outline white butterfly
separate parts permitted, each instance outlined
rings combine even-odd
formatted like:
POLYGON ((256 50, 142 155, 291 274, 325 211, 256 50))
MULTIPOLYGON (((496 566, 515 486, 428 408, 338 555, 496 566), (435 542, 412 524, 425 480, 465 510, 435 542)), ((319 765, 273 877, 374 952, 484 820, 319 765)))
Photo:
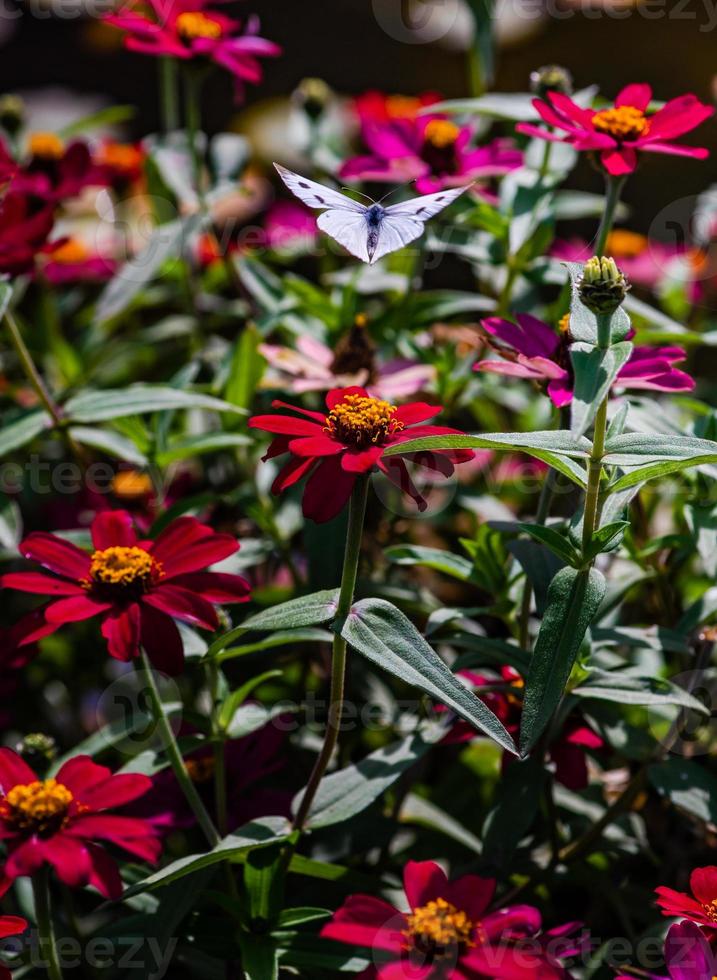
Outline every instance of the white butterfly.
POLYGON ((367 263, 372 264, 382 257, 403 247, 423 234, 425 222, 445 208, 464 192, 470 185, 417 197, 410 201, 386 207, 377 202, 364 205, 337 191, 303 177, 275 163, 277 172, 290 191, 309 207, 326 210, 317 218, 318 227, 342 245, 352 254, 367 263))

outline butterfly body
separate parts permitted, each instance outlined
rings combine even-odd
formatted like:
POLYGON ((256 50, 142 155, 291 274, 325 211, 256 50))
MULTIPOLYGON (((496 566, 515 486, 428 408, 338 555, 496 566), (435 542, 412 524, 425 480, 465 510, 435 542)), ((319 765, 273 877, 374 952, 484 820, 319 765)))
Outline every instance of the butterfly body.
POLYGON ((465 191, 467 187, 456 188, 418 197, 413 200, 385 207, 379 201, 364 205, 337 191, 298 175, 275 163, 275 168, 290 191, 309 207, 324 210, 317 220, 319 228, 342 245, 352 254, 368 264, 372 264, 385 255, 402 248, 422 235, 426 221, 446 207, 465 191))

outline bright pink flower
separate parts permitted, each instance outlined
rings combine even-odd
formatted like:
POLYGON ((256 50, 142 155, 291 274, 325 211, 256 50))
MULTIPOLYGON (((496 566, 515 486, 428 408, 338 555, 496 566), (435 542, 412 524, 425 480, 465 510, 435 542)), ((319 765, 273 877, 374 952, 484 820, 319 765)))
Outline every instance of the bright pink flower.
POLYGON ((48 249, 47 241, 54 224, 54 205, 28 195, 12 192, 5 194, 0 203, 0 273, 7 273, 14 276, 30 272, 34 269, 36 256, 48 249))
POLYGON ((356 97, 353 102, 353 107, 361 126, 388 123, 398 119, 415 119, 421 110, 441 100, 441 96, 437 93, 430 92, 422 93, 416 96, 407 96, 399 94, 388 95, 376 90, 370 90, 356 97))
MULTIPOLYGON (((22 934, 28 927, 28 922, 23 918, 17 916, 7 915, 0 915, 0 939, 22 934)), ((12 975, 10 971, 0 964, 0 980, 12 980, 12 975)))
POLYGON ((703 104, 692 94, 683 95, 670 101, 655 113, 649 115, 648 108, 652 98, 652 90, 649 85, 636 83, 627 86, 618 94, 613 107, 597 111, 579 106, 567 96, 558 92, 548 92, 546 101, 535 99, 533 105, 550 130, 530 123, 521 123, 516 127, 519 132, 546 140, 568 143, 578 150, 599 152, 602 165, 609 174, 619 176, 631 173, 638 164, 638 151, 660 153, 705 159, 709 154, 706 149, 682 145, 672 141, 697 127, 714 113, 714 108, 703 104))
MULTIPOLYGON (((547 324, 530 314, 516 314, 516 323, 497 317, 486 318, 482 322, 482 327, 494 342, 494 347, 501 359, 480 360, 473 369, 547 383, 547 392, 555 405, 561 407, 570 403, 573 396, 573 380, 569 349, 571 341, 568 330, 555 331, 547 324)), ((665 391, 691 391, 696 383, 691 377, 674 366, 686 358, 683 348, 636 346, 629 361, 619 372, 613 387, 665 391)))
POLYGON ((362 137, 371 154, 346 160, 339 173, 340 178, 397 183, 415 181, 418 193, 432 193, 447 187, 458 187, 477 179, 501 175, 522 166, 522 153, 516 149, 510 140, 495 140, 482 148, 473 146, 474 129, 468 126, 460 127, 445 117, 437 114, 429 114, 412 118, 398 117, 383 122, 365 121, 362 127, 362 137))
POLYGON ((310 250, 317 238, 318 234, 315 215, 305 207, 297 202, 280 200, 274 203, 267 212, 264 223, 267 247, 275 250, 304 251, 310 250))
POLYGON ((404 913, 383 900, 364 894, 350 896, 320 933, 323 937, 351 945, 373 949, 376 964, 363 975, 381 980, 461 980, 488 977, 498 980, 560 980, 567 975, 559 960, 544 949, 540 940, 541 916, 537 909, 526 905, 510 906, 491 913, 487 912, 495 890, 495 881, 469 875, 450 882, 437 863, 426 862, 408 862, 404 870, 404 887, 410 910, 404 913))
POLYGON ((687 918, 704 927, 717 930, 717 866, 708 866, 694 869, 690 876, 691 895, 679 892, 663 885, 656 889, 657 903, 665 916, 679 916, 687 918))
MULTIPOLYGON (((664 955, 670 978, 654 974, 649 974, 639 971, 639 975, 647 980, 713 980, 717 973, 717 958, 701 930, 692 922, 684 921, 670 926, 665 940, 664 955)), ((617 976, 614 980, 635 980, 635 974, 617 976)))
POLYGON ((326 397, 327 413, 315 412, 274 400, 272 407, 289 409, 303 418, 279 414, 255 416, 249 420, 249 426, 276 434, 265 459, 289 453, 291 457, 274 481, 272 492, 279 493, 308 476, 303 499, 303 514, 318 523, 330 520, 340 512, 348 501, 358 477, 377 468, 414 500, 420 510, 426 510, 426 502, 412 482, 405 462, 406 458, 446 476, 453 475, 454 465, 472 458, 471 450, 452 450, 383 458, 384 450, 390 446, 425 436, 457 434, 456 430, 438 426, 419 424, 440 413, 441 407, 418 402, 397 407, 383 400, 371 397, 363 387, 332 389, 326 397))
POLYGON ((105 169, 95 164, 88 145, 83 140, 76 140, 66 145, 55 133, 38 132, 31 136, 29 142, 29 157, 13 179, 12 186, 13 192, 32 195, 49 203, 56 204, 76 196, 85 188, 91 186, 103 187, 109 183, 109 177, 105 169))
POLYGON ((161 847, 150 824, 146 821, 114 814, 113 810, 135 800, 150 789, 152 783, 147 776, 136 774, 113 775, 108 768, 98 765, 88 756, 77 756, 64 764, 53 779, 41 780, 16 752, 0 747, 0 835, 9 853, 3 871, 6 881, 32 875, 47 865, 53 866, 60 880, 72 887, 95 886, 104 897, 115 899, 122 894, 122 884, 116 864, 101 845, 106 842, 120 848, 139 859, 153 863, 157 861, 161 847))
POLYGON ((69 238, 53 244, 42 267, 42 273, 45 279, 55 285, 83 282, 88 283, 96 283, 105 282, 113 276, 117 268, 117 262, 98 253, 94 253, 79 239, 69 238))
POLYGON ((174 619, 214 632, 220 625, 213 605, 248 601, 249 585, 238 575, 208 572, 204 569, 238 551, 239 544, 231 535, 217 533, 191 516, 173 520, 154 540, 138 540, 130 514, 123 510, 102 512, 95 517, 91 528, 94 552, 89 553, 53 534, 33 532, 18 547, 24 557, 36 561, 50 572, 14 572, 0 576, 0 586, 31 593, 56 596, 44 609, 44 627, 24 638, 23 644, 67 624, 99 616, 110 655, 124 662, 138 657, 141 644, 156 668, 174 676, 183 669, 183 645, 174 619))
POLYGON ((126 32, 125 45, 131 51, 157 56, 168 56, 184 60, 212 61, 230 72, 234 76, 239 92, 245 82, 257 85, 262 79, 260 58, 280 56, 281 48, 273 42, 258 36, 259 20, 251 16, 244 25, 210 8, 205 0, 149 0, 148 4, 140 0, 129 0, 118 12, 105 17, 104 21, 126 32))
MULTIPOLYGON (((697 251, 686 246, 670 246, 637 233, 622 229, 615 229, 608 237, 604 253, 614 258, 620 269, 633 284, 654 288, 676 267, 677 263, 689 263, 696 277, 700 255, 697 251)), ((585 263, 594 253, 588 242, 578 239, 556 240, 550 250, 551 255, 564 261, 585 263)))

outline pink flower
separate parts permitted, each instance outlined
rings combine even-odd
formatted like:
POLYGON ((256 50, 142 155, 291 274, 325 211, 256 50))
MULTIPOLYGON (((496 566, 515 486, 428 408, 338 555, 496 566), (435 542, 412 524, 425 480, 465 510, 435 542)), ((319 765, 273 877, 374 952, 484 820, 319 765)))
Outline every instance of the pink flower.
POLYGON ((88 186, 102 187, 109 183, 109 176, 105 168, 96 165, 86 142, 79 139, 67 144, 53 132, 37 132, 30 136, 28 146, 29 158, 15 176, 12 183, 13 192, 32 195, 51 204, 58 204, 69 198, 75 197, 88 186))
MULTIPOLYGON (((348 944, 372 948, 376 964, 362 976, 384 980, 460 980, 467 977, 512 980, 557 980, 568 976, 558 959, 544 947, 539 910, 527 905, 510 906, 491 913, 487 912, 495 891, 495 881, 469 875, 450 882, 438 864, 431 861, 411 862, 404 868, 404 888, 410 909, 404 912, 378 898, 365 894, 351 895, 321 932, 322 937, 348 944)), ((560 955, 569 955, 563 947, 560 955)))
POLYGON ((363 120, 362 137, 371 154, 346 160, 339 172, 341 178, 348 179, 402 183, 415 180, 418 193, 431 193, 446 187, 458 187, 477 179, 502 175, 522 165, 522 155, 509 140, 496 140, 483 147, 473 147, 474 129, 468 126, 460 127, 445 117, 437 114, 412 117, 396 117, 383 121, 367 118, 363 120))
POLYGON ((370 90, 354 98, 353 107, 361 125, 384 124, 399 119, 415 119, 421 110, 441 100, 441 96, 437 93, 431 92, 422 93, 416 96, 407 96, 399 94, 387 95, 377 90, 370 90))
POLYGON ((157 56, 171 56, 184 61, 197 60, 209 60, 229 71, 234 76, 239 88, 246 82, 257 85, 261 80, 263 72, 258 58, 275 57, 281 54, 281 48, 273 42, 258 36, 259 22, 255 17, 249 18, 245 25, 209 8, 205 0, 150 0, 148 5, 140 0, 128 0, 127 4, 117 13, 106 16, 104 21, 126 32, 125 45, 131 51, 157 56))
MULTIPOLYGON (((573 382, 569 351, 570 340, 568 330, 561 325, 561 332, 556 332, 547 324, 529 314, 516 314, 516 323, 497 317, 486 318, 482 322, 483 329, 497 342, 494 346, 501 359, 480 360, 473 369, 547 383, 547 391, 555 406, 560 407, 571 403, 573 395, 573 382)), ((665 391, 691 391, 695 383, 691 377, 673 366, 686 358, 683 348, 636 346, 633 351, 630 360, 620 371, 614 383, 614 388, 623 388, 665 391)))
POLYGON ((693 922, 717 931, 717 866, 707 866, 694 869, 690 876, 690 886, 692 895, 676 891, 666 886, 661 886, 656 889, 657 903, 665 916, 679 916, 687 918, 693 922))
POLYGON ((117 268, 117 262, 91 250, 78 238, 68 238, 60 241, 52 246, 42 270, 44 277, 54 285, 82 282, 98 283, 106 281, 112 277, 117 268))
POLYGON ((267 212, 264 223, 264 227, 266 234, 266 245, 273 250, 304 251, 310 250, 317 238, 318 234, 315 215, 301 204, 295 202, 282 200, 274 203, 267 212))
POLYGON ((653 92, 648 84, 636 83, 627 86, 618 94, 613 107, 597 111, 579 106, 567 96, 558 92, 548 92, 546 100, 534 99, 533 105, 545 123, 555 132, 530 123, 521 123, 516 127, 519 132, 546 140, 569 143, 578 151, 598 151, 602 165, 610 175, 619 176, 631 173, 637 167, 638 151, 660 153, 704 159, 709 155, 706 149, 682 145, 672 141, 697 127, 714 113, 714 108, 701 103, 693 94, 687 94, 671 100, 654 114, 647 113, 653 92))
MULTIPOLYGON (((717 974, 717 959, 702 931, 693 922, 683 921, 670 927, 665 940, 664 955, 670 978, 640 971, 639 975, 647 980, 712 980, 717 974)), ((614 980, 634 980, 635 974, 617 976, 614 980)))
MULTIPOLYGON (((698 263, 701 257, 699 252, 686 246, 671 246, 626 229, 616 229, 609 234, 606 244, 605 254, 613 257, 630 282, 637 285, 653 288, 659 284, 677 263, 687 262, 696 275, 698 271, 698 263)), ((550 254, 565 261, 585 263, 592 255, 593 251, 588 243, 579 239, 556 240, 550 250, 550 254)))

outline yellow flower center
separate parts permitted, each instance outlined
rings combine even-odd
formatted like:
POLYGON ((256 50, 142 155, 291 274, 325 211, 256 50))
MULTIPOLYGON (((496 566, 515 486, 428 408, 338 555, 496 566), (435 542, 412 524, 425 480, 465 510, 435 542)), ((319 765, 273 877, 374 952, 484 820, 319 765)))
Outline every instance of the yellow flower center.
POLYGON ((90 584, 125 588, 130 587, 139 587, 143 591, 154 582, 163 577, 162 566, 145 550, 139 547, 113 546, 106 549, 95 551, 92 555, 90 569, 90 584))
POLYGON ((223 32, 221 24, 211 17, 201 12, 184 12, 177 17, 176 28, 179 34, 186 40, 193 40, 201 38, 219 39, 223 32))
POLYGON ((710 903, 702 903, 702 907, 704 914, 712 920, 717 922, 717 899, 713 899, 710 903))
POLYGON ((638 233, 622 229, 618 229, 611 232, 608 236, 605 248, 606 253, 623 257, 636 257, 642 254, 647 248, 649 243, 647 237, 638 233))
POLYGON ((52 251, 51 256, 54 262, 62 264, 72 264, 84 262, 90 257, 90 252, 86 245, 80 240, 76 238, 70 238, 52 251))
POLYGON ((436 119, 429 122, 426 127, 424 134, 425 140, 435 148, 442 149, 453 146, 460 133, 459 127, 453 123, 447 120, 436 119))
POLYGON ((67 821, 69 808, 74 796, 67 787, 53 779, 14 786, 0 803, 0 816, 16 831, 29 834, 50 835, 60 830, 67 821))
POLYGON ((593 115, 592 122, 596 129, 613 137, 618 140, 633 140, 645 134, 649 128, 649 122, 643 111, 627 105, 600 111, 593 115))
POLYGON ((386 98, 385 103, 386 114, 391 118, 408 119, 415 118, 421 107, 421 103, 419 99, 412 97, 400 95, 394 95, 386 98))
POLYGON ((29 139, 28 148, 30 153, 33 157, 50 160, 55 160, 59 159, 63 156, 65 147, 61 138, 54 133, 46 132, 38 132, 31 135, 29 139))
POLYGON ((149 475, 136 470, 124 470, 117 473, 112 480, 112 492, 115 496, 124 500, 136 501, 152 494, 154 489, 152 481, 149 475))
POLYGON ((467 946, 474 945, 471 938, 475 927, 465 912, 458 909, 442 897, 414 910, 407 918, 408 929, 403 933, 413 941, 414 945, 423 951, 433 951, 458 946, 467 946))
POLYGON ((405 429, 404 424, 394 418, 397 408, 386 401, 376 398, 352 394, 345 396, 343 400, 335 406, 327 417, 325 429, 332 437, 345 444, 357 448, 363 448, 373 445, 380 445, 390 436, 405 429))
POLYGON ((215 769, 214 760, 211 756, 200 759, 191 759, 185 760, 185 765, 188 773, 193 783, 198 784, 208 783, 213 777, 215 769))
POLYGON ((568 335, 570 328, 570 314, 566 312, 561 318, 558 323, 557 328, 560 334, 568 335))

